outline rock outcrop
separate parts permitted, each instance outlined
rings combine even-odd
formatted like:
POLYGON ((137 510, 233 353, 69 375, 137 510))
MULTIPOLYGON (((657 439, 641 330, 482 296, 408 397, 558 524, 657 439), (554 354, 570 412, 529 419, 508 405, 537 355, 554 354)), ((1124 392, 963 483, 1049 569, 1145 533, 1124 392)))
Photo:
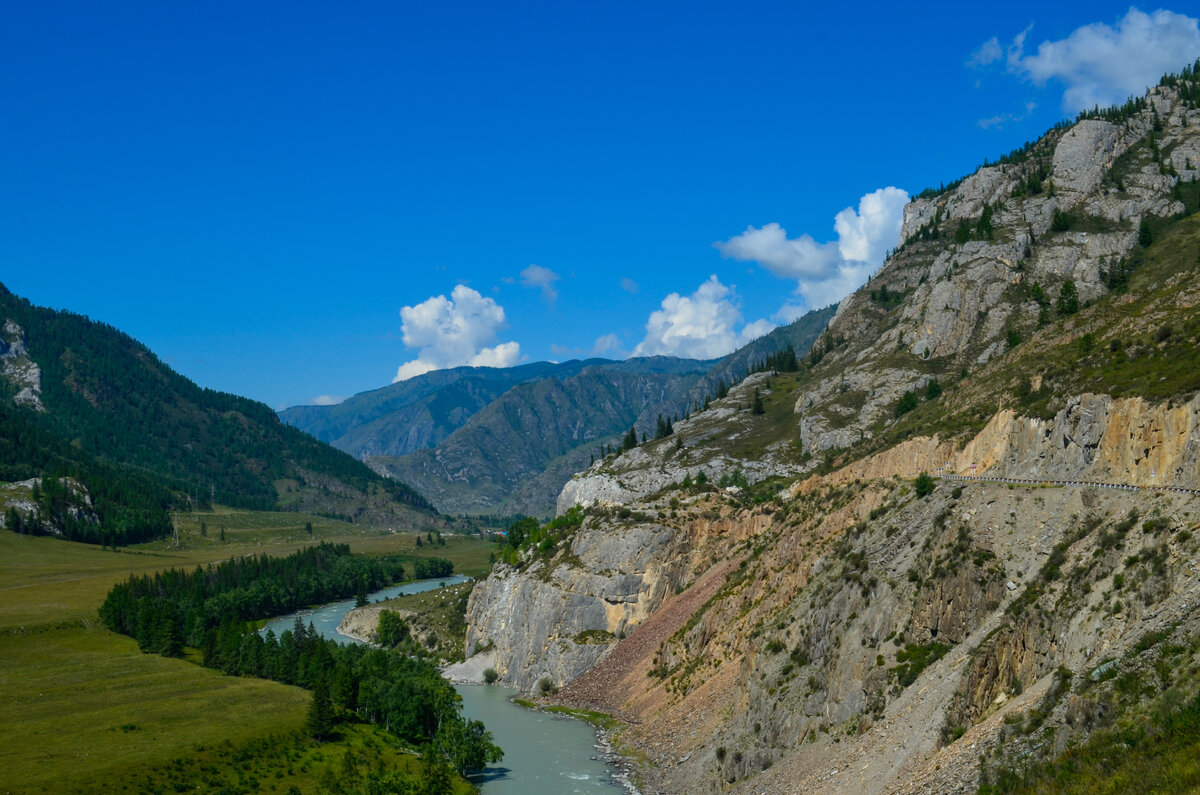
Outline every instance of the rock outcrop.
POLYGON ((468 606, 467 649, 495 644, 496 668, 502 683, 527 691, 545 677, 557 686, 567 683, 599 662, 620 637, 635 631, 684 577, 689 563, 686 554, 680 556, 674 530, 655 522, 639 520, 613 525, 590 519, 569 543, 569 551, 552 560, 536 560, 520 571, 503 565, 473 590, 468 606))
POLYGON ((0 374, 14 386, 17 391, 13 399, 17 405, 27 406, 39 412, 46 411, 41 399, 41 368, 29 357, 25 332, 19 325, 10 319, 5 321, 3 332, 0 336, 0 374))
POLYGON ((1097 119, 1082 121, 1065 131, 1055 131, 1010 163, 982 168, 942 194, 917 198, 905 208, 901 246, 864 288, 842 302, 826 333, 829 354, 822 367, 830 375, 801 393, 796 401, 803 449, 816 455, 847 448, 871 436, 905 391, 921 389, 936 373, 973 369, 1006 352, 1012 336, 1027 336, 1044 322, 1043 304, 1032 298, 1034 286, 1051 297, 1069 280, 1083 302, 1105 293, 1104 272, 1136 253, 1142 220, 1173 217, 1184 210, 1176 189, 1200 164, 1200 111, 1189 109, 1172 87, 1153 90, 1145 110, 1119 124, 1097 119), (903 299, 895 309, 880 297, 884 294, 903 299), (1178 171, 1175 160, 1194 169, 1178 171))
POLYGON ((61 498, 56 499, 57 513, 48 512, 44 501, 34 498, 36 493, 45 487, 45 478, 32 478, 10 483, 0 483, 0 528, 15 530, 9 524, 14 517, 24 526, 22 532, 63 536, 68 524, 98 525, 100 521, 86 486, 73 478, 62 478, 55 481, 62 492, 61 498))
POLYGON ((771 373, 757 373, 749 376, 730 390, 728 397, 717 401, 708 410, 676 423, 673 435, 597 461, 588 469, 573 476, 562 488, 557 500, 557 513, 561 514, 573 506, 620 505, 649 496, 669 486, 701 475, 714 484, 738 472, 750 484, 769 477, 794 476, 810 469, 811 465, 798 460, 793 447, 786 444, 775 444, 753 450, 753 455, 739 454, 731 445, 714 445, 718 438, 733 442, 754 434, 761 421, 749 411, 755 390, 768 399, 772 396, 771 373))
MULTIPOLYGON (((852 463, 830 476, 833 483, 894 476, 914 477, 921 471, 956 475, 1024 479, 1068 480, 1130 486, 1197 488, 1200 477, 1200 394, 1185 403, 1152 403, 1140 398, 1114 398, 1104 395, 1085 394, 1068 399, 1066 407, 1049 420, 1019 416, 1011 408, 998 411, 978 434, 960 448, 934 437, 910 439, 890 449, 852 463)), ((801 482, 796 489, 811 487, 801 482)))

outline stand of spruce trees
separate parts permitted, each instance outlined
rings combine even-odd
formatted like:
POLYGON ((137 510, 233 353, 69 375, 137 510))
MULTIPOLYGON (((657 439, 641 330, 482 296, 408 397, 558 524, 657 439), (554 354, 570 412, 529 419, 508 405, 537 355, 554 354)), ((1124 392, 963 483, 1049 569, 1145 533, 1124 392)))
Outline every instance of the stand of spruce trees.
POLYGON ((113 587, 99 611, 107 627, 136 639, 142 651, 180 657, 186 644, 201 648, 203 664, 229 675, 253 676, 304 687, 315 692, 308 728, 318 738, 331 734, 339 714, 354 714, 384 728, 412 746, 428 748, 443 763, 461 773, 481 768, 503 755, 482 723, 462 718, 461 699, 429 660, 365 646, 340 644, 323 638, 300 620, 277 638, 272 631, 262 636, 246 623, 253 619, 288 612, 307 605, 351 597, 361 589, 375 590, 404 578, 407 564, 417 579, 444 577, 453 573, 453 564, 441 559, 353 556, 347 545, 323 542, 283 558, 251 556, 189 571, 175 570, 135 577, 113 587))

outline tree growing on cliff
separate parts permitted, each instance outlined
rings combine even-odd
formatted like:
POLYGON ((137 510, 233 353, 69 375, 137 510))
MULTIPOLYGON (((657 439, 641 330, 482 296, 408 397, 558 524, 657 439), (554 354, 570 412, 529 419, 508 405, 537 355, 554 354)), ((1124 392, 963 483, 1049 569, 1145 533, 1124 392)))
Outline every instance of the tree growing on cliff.
POLYGON ((1077 290, 1073 280, 1068 279, 1062 286, 1057 300, 1056 307, 1057 311, 1060 316, 1065 316, 1074 314, 1079 311, 1079 303, 1077 290))

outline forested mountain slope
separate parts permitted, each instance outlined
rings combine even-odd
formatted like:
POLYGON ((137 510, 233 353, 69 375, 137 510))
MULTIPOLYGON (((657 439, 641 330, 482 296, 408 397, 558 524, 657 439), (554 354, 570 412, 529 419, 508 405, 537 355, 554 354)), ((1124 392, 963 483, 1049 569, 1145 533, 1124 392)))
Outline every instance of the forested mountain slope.
POLYGON ((256 401, 200 387, 166 367, 149 349, 118 330, 76 314, 38 307, 0 287, 0 365, 0 445, 0 480, 15 481, 49 475, 75 477, 95 497, 102 526, 79 530, 86 536, 123 542, 169 532, 165 510, 172 506, 217 503, 253 509, 307 509, 362 519, 399 520, 433 515, 425 499, 404 484, 378 476, 359 461, 280 422, 272 410, 256 401))

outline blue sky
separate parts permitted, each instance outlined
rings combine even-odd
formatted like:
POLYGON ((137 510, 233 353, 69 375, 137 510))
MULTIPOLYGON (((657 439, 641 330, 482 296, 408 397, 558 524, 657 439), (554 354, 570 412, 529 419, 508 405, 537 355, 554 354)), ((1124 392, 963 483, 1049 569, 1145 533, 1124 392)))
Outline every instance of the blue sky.
POLYGON ((638 353, 717 356, 760 332, 853 289, 892 247, 904 196, 963 174, 1036 136, 1081 104, 1123 96, 1200 55, 1195 11, 1100 2, 925 5, 918 14, 904 4, 696 3, 345 3, 65 4, 9 4, 0 33, 0 281, 37 303, 84 313, 131 333, 196 382, 282 406, 353 394, 432 367, 638 353))

